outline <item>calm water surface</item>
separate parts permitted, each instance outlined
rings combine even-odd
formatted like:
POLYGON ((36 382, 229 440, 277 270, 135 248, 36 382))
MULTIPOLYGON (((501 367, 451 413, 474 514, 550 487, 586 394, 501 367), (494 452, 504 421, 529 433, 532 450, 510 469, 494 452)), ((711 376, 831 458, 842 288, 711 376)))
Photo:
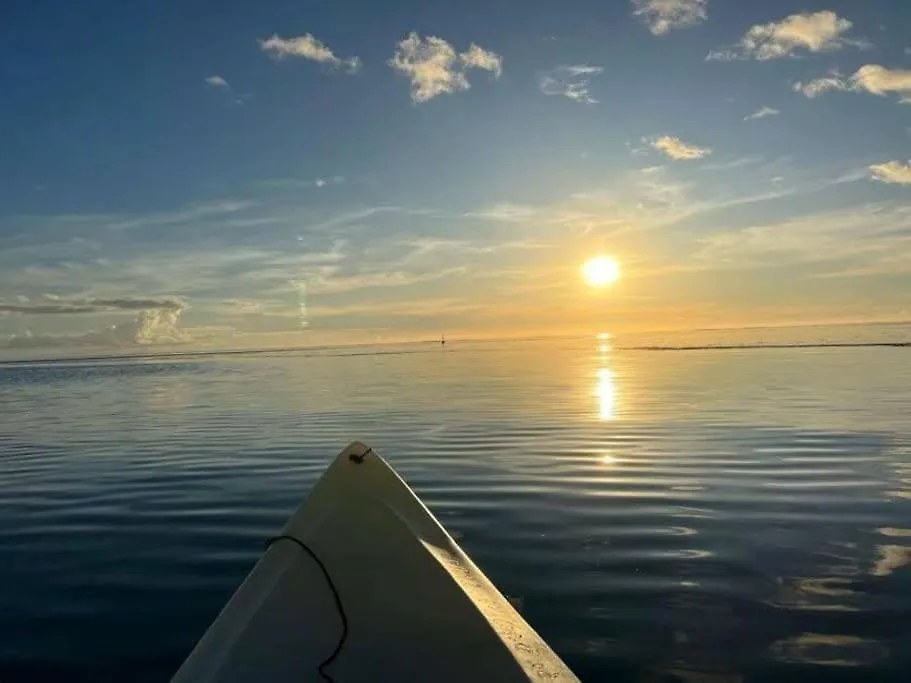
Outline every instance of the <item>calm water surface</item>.
POLYGON ((647 352, 617 349, 606 342, 589 340, 410 347, 175 359, 0 366, 0 681, 166 681, 259 556, 263 539, 279 529, 328 462, 349 440, 363 439, 389 459, 504 593, 521 600, 523 614, 585 681, 907 681, 911 675, 911 349, 883 348, 647 352))

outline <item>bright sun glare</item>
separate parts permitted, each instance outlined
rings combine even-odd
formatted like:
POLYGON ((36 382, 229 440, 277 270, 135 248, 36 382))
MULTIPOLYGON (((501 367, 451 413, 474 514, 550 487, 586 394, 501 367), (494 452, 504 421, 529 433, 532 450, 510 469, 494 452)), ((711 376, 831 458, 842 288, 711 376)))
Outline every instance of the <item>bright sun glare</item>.
POLYGON ((617 282, 620 278, 620 266, 617 260, 611 257, 605 256, 600 256, 587 260, 582 267, 582 273, 585 280, 591 287, 603 287, 617 282))

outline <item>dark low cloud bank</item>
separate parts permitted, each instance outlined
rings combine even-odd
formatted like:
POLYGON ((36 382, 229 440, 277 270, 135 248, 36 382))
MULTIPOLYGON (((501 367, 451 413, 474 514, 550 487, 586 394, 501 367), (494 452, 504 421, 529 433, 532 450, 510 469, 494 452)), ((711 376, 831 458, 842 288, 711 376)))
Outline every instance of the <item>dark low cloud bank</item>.
POLYGON ((106 312, 121 310, 126 311, 160 310, 164 311, 181 312, 186 305, 181 301, 173 298, 145 299, 123 298, 125 299, 82 299, 67 301, 57 301, 45 303, 12 303, 0 302, 0 314, 44 315, 53 314, 82 314, 106 312))

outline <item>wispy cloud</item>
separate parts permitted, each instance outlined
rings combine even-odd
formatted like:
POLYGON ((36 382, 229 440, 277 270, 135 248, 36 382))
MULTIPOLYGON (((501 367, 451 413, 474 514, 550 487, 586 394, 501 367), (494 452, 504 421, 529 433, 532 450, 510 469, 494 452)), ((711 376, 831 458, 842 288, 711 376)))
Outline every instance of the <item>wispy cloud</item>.
POLYGON ((204 79, 206 84, 212 87, 217 88, 228 88, 229 86, 228 82, 222 77, 218 75, 213 75, 204 79))
POLYGON ((676 28, 684 28, 694 26, 706 20, 707 16, 707 0, 631 0, 634 10, 633 14, 642 18, 651 33, 655 35, 663 35, 676 28))
POLYGON ((469 271, 464 267, 460 266, 432 272, 424 272, 420 273, 400 271, 390 271, 372 272, 349 275, 333 274, 329 276, 317 274, 310 278, 308 284, 309 291, 320 294, 336 294, 365 289, 396 287, 403 287, 465 275, 469 271))
POLYGON ((743 121, 749 121, 779 115, 780 111, 771 107, 764 106, 759 109, 748 116, 744 117, 743 121))
POLYGON ((590 80, 592 76, 600 75, 603 71, 602 67, 590 65, 573 65, 558 67, 541 76, 539 83, 539 88, 544 95, 558 95, 566 97, 574 101, 586 103, 598 103, 590 94, 590 80))
POLYGON ((845 34, 853 27, 852 22, 828 10, 811 13, 802 13, 791 15, 778 22, 756 25, 750 28, 737 44, 708 53, 707 59, 724 61, 740 59, 750 59, 765 60, 793 57, 801 50, 815 53, 838 50, 847 45, 864 46, 863 41, 848 38, 845 34))
POLYGON ((252 207, 257 203, 250 200, 239 200, 228 199, 194 204, 182 209, 171 211, 158 212, 135 216, 118 218, 106 223, 104 227, 114 230, 128 230, 155 226, 179 224, 205 218, 237 213, 252 207))
POLYGON ((650 147, 661 152, 670 158, 676 160, 696 160, 701 159, 711 154, 712 150, 706 147, 700 147, 696 145, 687 143, 674 136, 665 135, 651 141, 647 141, 650 147))
POLYGON ((806 82, 795 82, 792 86, 794 91, 803 93, 807 98, 815 98, 829 91, 848 91, 852 89, 851 83, 844 78, 837 70, 831 72, 828 76, 823 77, 806 82))
POLYGON ((907 163, 903 163, 899 161, 890 161, 885 163, 870 166, 874 179, 891 184, 911 185, 911 162, 907 163))
POLYGON ((700 245, 694 259, 708 269, 717 268, 777 266, 789 264, 831 264, 835 269, 829 275, 847 274, 842 265, 850 262, 850 274, 870 274, 911 270, 911 238, 907 232, 911 222, 911 213, 904 207, 887 204, 869 204, 846 210, 824 211, 776 222, 758 223, 740 230, 719 232, 699 240, 700 245))
POLYGON ((262 181, 257 184, 263 187, 274 188, 324 188, 328 186, 342 184, 347 179, 343 176, 325 176, 312 179, 286 178, 279 178, 262 181))
POLYGON ((743 168, 742 173, 714 175, 706 182, 675 163, 612 176, 605 185, 572 195, 573 204, 567 208, 582 210, 599 219, 596 234, 622 235, 674 229, 675 233, 682 234, 715 226, 729 230, 747 221, 750 216, 780 213, 785 198, 826 192, 829 188, 869 178, 870 169, 835 169, 821 174, 818 169, 794 168, 786 157, 765 161, 754 158, 732 159, 719 164, 699 163, 699 171, 737 166, 743 168), (771 184, 770 177, 787 171, 787 183, 771 184))
POLYGON ((763 157, 749 156, 745 157, 736 158, 726 161, 720 161, 716 163, 704 164, 700 166, 700 170, 705 171, 724 171, 741 168, 757 164, 763 162, 763 157))
POLYGON ((361 68, 361 62, 358 57, 338 58, 330 48, 312 35, 308 33, 302 36, 284 39, 275 34, 267 39, 259 41, 261 49, 274 58, 279 60, 289 57, 301 58, 317 62, 335 68, 340 68, 349 73, 355 73, 361 68))
POLYGON ((827 76, 804 83, 798 82, 793 85, 794 90, 802 93, 808 97, 813 98, 830 91, 857 92, 864 92, 879 96, 886 96, 890 94, 898 94, 901 103, 911 103, 911 70, 901 69, 889 69, 880 65, 871 64, 860 67, 851 78, 846 78, 835 70, 827 76))
POLYGON ((471 87, 465 72, 471 67, 488 71, 497 79, 502 72, 502 58, 497 54, 472 44, 467 51, 459 54, 446 40, 433 36, 423 38, 413 31, 397 45, 395 53, 388 63, 394 70, 408 77, 411 82, 411 96, 413 101, 417 103, 425 102, 439 95, 467 90, 471 87))
POLYGON ((486 220, 509 222, 513 222, 527 220, 535 216, 538 212, 537 207, 507 203, 499 203, 480 210, 466 213, 465 216, 471 218, 478 218, 486 220))

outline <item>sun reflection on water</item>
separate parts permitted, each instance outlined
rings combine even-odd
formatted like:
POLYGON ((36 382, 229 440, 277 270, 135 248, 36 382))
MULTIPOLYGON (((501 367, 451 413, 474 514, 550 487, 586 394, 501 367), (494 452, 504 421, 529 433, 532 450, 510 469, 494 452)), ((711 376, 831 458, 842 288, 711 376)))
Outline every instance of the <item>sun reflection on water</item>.
POLYGON ((597 381, 595 389, 595 395, 598 399, 598 413, 600 421, 608 421, 614 419, 616 404, 616 385, 614 372, 607 366, 608 353, 610 349, 610 333, 603 332, 598 335, 598 368, 596 372, 597 381))
POLYGON ((595 393, 598 399, 599 418, 604 421, 612 420, 615 416, 615 401, 616 395, 614 377, 613 372, 605 366, 597 370, 597 383, 595 393))

